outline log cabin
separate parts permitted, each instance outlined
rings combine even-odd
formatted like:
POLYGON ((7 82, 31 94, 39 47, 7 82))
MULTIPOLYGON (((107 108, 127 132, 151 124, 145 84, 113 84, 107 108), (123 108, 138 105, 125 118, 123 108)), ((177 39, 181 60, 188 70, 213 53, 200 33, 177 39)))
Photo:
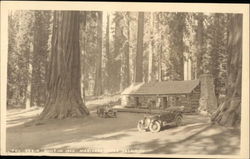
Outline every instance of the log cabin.
POLYGON ((151 109, 166 109, 169 107, 184 106, 184 112, 196 112, 199 106, 200 92, 200 80, 186 80, 184 81, 166 81, 160 82, 138 83, 133 84, 122 92, 122 98, 121 103, 123 107, 130 108, 135 108, 148 109, 148 102, 150 101, 152 102, 151 109))
POLYGON ((169 107, 180 106, 184 106, 184 112, 192 112, 207 113, 212 114, 216 110, 218 106, 217 99, 215 93, 215 89, 213 76, 210 74, 202 74, 198 79, 194 80, 172 81, 153 82, 143 83, 145 82, 139 83, 134 83, 124 90, 121 95, 121 103, 122 107, 127 108, 148 109, 149 101, 151 101, 150 108, 154 109, 163 110, 169 107))

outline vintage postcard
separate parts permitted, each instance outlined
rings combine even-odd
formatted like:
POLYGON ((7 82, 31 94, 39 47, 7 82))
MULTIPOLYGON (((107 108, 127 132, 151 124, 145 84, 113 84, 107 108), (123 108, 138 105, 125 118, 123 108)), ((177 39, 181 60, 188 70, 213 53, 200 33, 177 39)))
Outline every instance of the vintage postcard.
POLYGON ((6 2, 1 2, 1 155, 64 156, 100 156, 133 157, 148 157, 223 158, 249 158, 249 6, 245 4, 223 4, 173 3, 85 2, 6 2))

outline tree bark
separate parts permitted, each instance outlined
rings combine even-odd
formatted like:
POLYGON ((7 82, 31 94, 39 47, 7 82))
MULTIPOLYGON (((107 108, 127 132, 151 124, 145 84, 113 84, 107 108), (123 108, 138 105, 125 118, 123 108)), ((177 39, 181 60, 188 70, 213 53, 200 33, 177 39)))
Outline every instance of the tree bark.
POLYGON ((40 116, 40 119, 47 119, 54 118, 61 119, 69 117, 83 117, 89 114, 89 112, 82 100, 81 96, 80 83, 80 58, 79 35, 79 11, 55 11, 54 16, 52 42, 52 51, 49 65, 47 87, 47 93, 48 93, 44 110, 43 111, 40 116))
POLYGON ((86 21, 87 23, 87 11, 84 11, 83 16, 83 38, 82 36, 83 43, 81 55, 81 96, 84 103, 85 101, 85 75, 86 71, 85 70, 86 61, 85 60, 86 56, 86 52, 87 38, 86 30, 87 28, 86 21))
POLYGON ((241 87, 242 65, 242 15, 238 14, 235 14, 231 17, 229 29, 228 50, 228 78, 227 85, 226 100, 221 104, 217 110, 212 116, 211 118, 212 122, 217 123, 220 125, 229 126, 238 126, 240 125, 241 109, 241 87))
POLYGON ((97 34, 98 38, 97 41, 98 51, 96 67, 95 80, 95 82, 94 95, 99 96, 103 93, 102 86, 102 18, 103 20, 102 16, 102 12, 101 11, 96 14, 98 14, 97 29, 97 34))
POLYGON ((143 80, 143 41, 144 25, 144 14, 143 12, 139 12, 138 17, 138 25, 137 40, 137 44, 136 61, 136 65, 135 76, 136 76, 135 78, 135 82, 142 82, 143 80))

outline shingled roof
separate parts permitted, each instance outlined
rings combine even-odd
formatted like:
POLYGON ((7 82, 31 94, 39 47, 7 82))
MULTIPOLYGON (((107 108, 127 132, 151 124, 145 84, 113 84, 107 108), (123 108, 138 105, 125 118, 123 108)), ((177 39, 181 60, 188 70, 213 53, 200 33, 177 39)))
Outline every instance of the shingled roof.
POLYGON ((199 84, 199 80, 187 80, 183 81, 168 81, 158 82, 140 83, 135 83, 126 89, 121 93, 124 95, 161 95, 180 94, 187 94, 192 92, 199 84))

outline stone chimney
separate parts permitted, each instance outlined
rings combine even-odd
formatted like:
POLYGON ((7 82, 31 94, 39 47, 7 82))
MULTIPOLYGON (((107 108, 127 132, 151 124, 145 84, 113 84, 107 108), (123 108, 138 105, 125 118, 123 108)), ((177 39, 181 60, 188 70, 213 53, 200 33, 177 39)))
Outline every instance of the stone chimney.
POLYGON ((210 114, 214 112, 217 108, 217 99, 215 95, 215 89, 213 76, 210 74, 202 74, 200 77, 200 81, 201 93, 199 103, 199 112, 202 113, 208 113, 210 114))

